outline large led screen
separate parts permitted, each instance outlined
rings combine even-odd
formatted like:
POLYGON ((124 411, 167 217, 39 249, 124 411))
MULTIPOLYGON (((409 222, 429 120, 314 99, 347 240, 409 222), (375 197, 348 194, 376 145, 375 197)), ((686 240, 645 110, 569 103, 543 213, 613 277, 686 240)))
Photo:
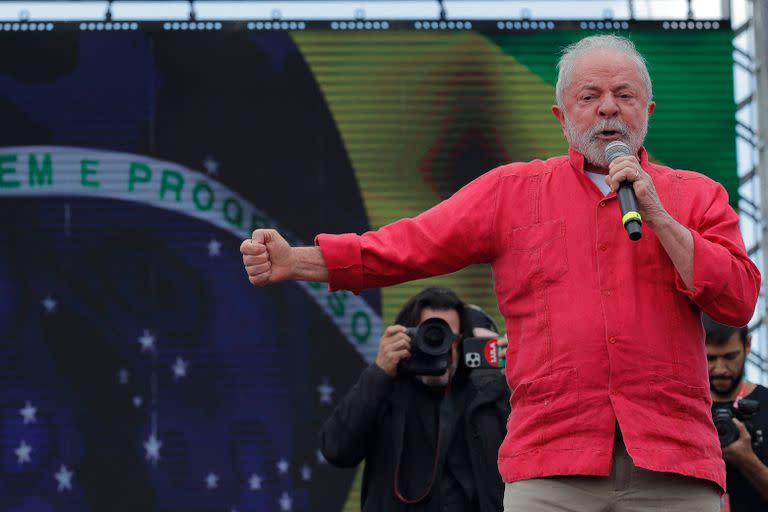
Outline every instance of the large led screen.
MULTIPOLYGON (((480 265, 452 275, 361 294, 329 293, 324 285, 292 282, 256 290, 246 279, 238 248, 254 227, 279 227, 294 244, 311 244, 316 233, 362 232, 430 207, 473 178, 500 164, 562 154, 567 148, 551 111, 559 50, 586 33, 573 23, 557 22, 532 30, 415 30, 332 30, 256 31, 236 23, 219 30, 168 30, 162 24, 108 31, 66 25, 50 31, 0 31, 0 302, 0 509, 12 511, 332 511, 358 508, 359 472, 332 468, 318 452, 318 427, 376 353, 379 335, 407 298, 429 284, 445 284, 498 317, 489 268, 480 265)), ((657 104, 646 145, 653 160, 672 166, 700 171, 723 183, 737 203, 730 30, 664 30, 660 24, 644 24, 617 31, 632 38, 648 59, 657 104)))

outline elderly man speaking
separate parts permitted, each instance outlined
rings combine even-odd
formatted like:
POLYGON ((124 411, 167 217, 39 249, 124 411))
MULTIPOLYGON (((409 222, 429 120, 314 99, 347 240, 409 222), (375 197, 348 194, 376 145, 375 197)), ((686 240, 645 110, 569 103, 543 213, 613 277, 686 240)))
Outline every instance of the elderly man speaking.
POLYGON ((627 511, 717 511, 726 478, 717 436, 711 418, 702 311, 721 323, 744 326, 752 316, 760 285, 759 271, 746 255, 737 217, 722 186, 703 175, 650 163, 643 144, 650 115, 654 112, 651 81, 643 58, 628 39, 610 35, 586 37, 566 49, 560 61, 554 113, 570 146, 568 155, 502 166, 484 174, 429 211, 364 234, 318 235, 315 247, 291 247, 275 230, 257 230, 240 247, 250 281, 257 286, 288 280, 328 281, 331 288, 358 291, 456 271, 470 264, 491 263, 500 311, 505 318, 509 344, 506 380, 513 392, 506 437, 499 451, 499 470, 505 483, 505 511, 627 511), (642 221, 642 239, 631 241, 624 230, 617 192, 622 181, 632 184, 638 211, 629 218, 642 221), (625 143, 625 154, 614 159, 605 148, 615 140, 625 143))

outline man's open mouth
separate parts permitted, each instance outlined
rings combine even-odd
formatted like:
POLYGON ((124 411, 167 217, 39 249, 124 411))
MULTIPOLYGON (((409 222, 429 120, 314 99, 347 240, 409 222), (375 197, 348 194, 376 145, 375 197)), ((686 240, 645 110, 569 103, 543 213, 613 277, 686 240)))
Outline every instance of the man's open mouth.
POLYGON ((619 138, 623 136, 623 132, 616 130, 603 130, 599 132, 598 131, 598 136, 602 138, 619 138))

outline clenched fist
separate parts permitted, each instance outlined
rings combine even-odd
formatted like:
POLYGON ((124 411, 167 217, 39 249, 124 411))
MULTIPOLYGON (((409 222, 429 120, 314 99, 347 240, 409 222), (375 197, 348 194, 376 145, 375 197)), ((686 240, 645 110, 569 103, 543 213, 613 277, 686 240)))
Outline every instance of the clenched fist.
POLYGON ((243 262, 250 282, 257 286, 261 286, 282 281, 291 278, 292 257, 292 248, 287 242, 276 230, 268 229, 258 229, 253 232, 251 239, 244 240, 239 248, 243 256, 243 262))

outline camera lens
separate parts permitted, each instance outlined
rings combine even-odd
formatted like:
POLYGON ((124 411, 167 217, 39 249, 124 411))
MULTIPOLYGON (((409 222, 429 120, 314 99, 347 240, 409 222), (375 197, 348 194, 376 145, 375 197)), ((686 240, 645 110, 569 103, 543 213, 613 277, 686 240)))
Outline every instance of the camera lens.
POLYGON ((442 319, 432 318, 425 321, 420 325, 414 341, 422 352, 431 356, 438 356, 442 357, 450 351, 453 335, 450 328, 446 322, 442 319))
POLYGON ((736 441, 739 437, 739 433, 736 427, 732 421, 733 414, 727 410, 718 410, 715 414, 713 421, 717 431, 721 447, 727 446, 736 441))
POLYGON ((438 327, 434 326, 430 326, 424 333, 424 341, 426 345, 432 348, 436 348, 440 347, 443 343, 444 339, 444 334, 443 330, 438 327))

